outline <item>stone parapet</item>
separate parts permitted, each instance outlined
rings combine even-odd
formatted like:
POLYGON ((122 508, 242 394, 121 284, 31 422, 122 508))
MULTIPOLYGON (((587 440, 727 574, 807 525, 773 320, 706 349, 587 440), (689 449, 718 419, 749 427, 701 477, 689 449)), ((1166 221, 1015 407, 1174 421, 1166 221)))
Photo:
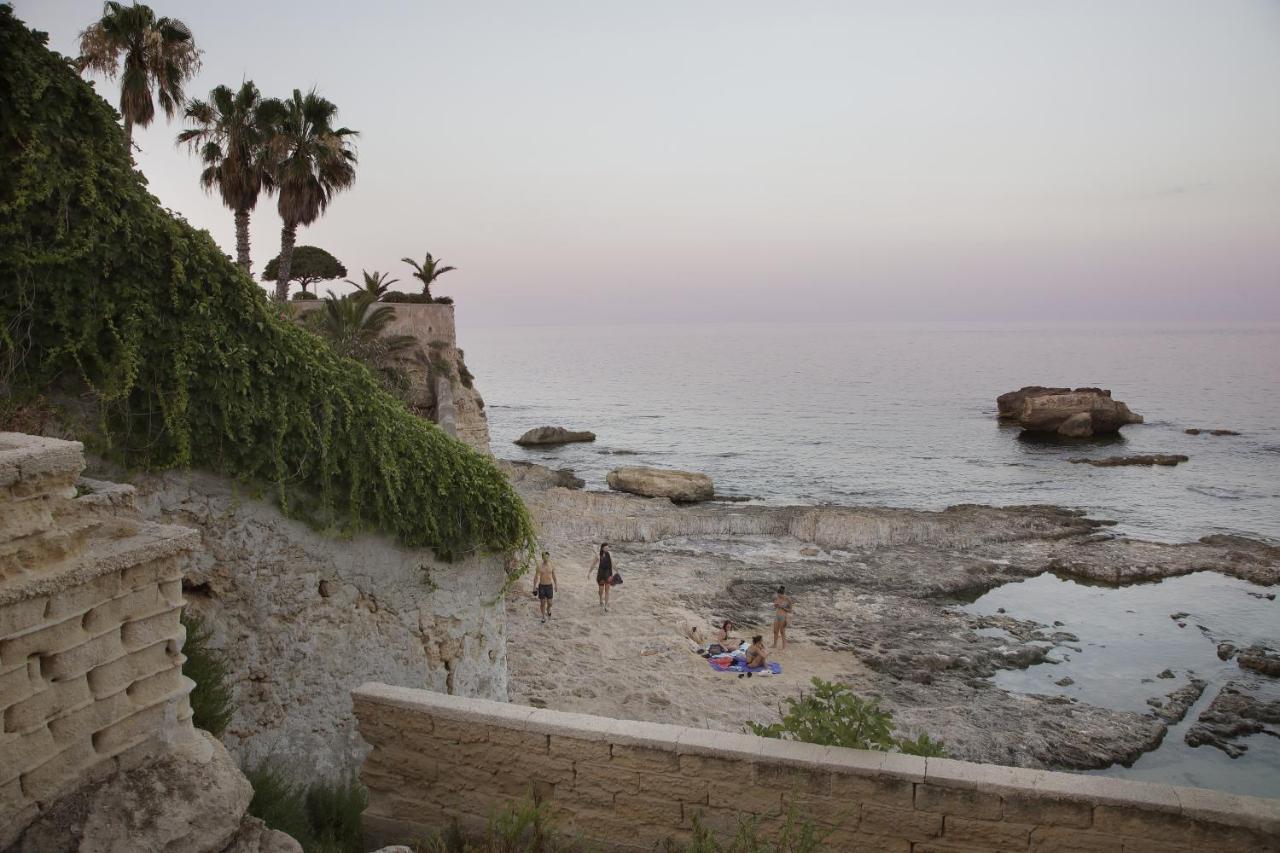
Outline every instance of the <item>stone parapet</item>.
POLYGON ((360 775, 370 794, 364 821, 367 847, 419 841, 457 821, 464 831, 479 831, 496 809, 530 794, 550 805, 560 830, 612 850, 651 850, 667 840, 689 841, 695 819, 719 834, 733 834, 742 819, 758 819, 766 835, 775 834, 789 818, 812 821, 825 836, 824 849, 913 853, 1086 853, 1280 851, 1280 801, 1106 778, 803 744, 729 733, 560 712, 370 683, 352 692, 361 734, 373 746, 360 775))
POLYGON ((14 841, 22 830, 64 794, 88 782, 137 765, 171 745, 191 737, 190 681, 181 672, 184 632, 178 618, 183 604, 180 559, 197 541, 189 529, 141 522, 127 513, 132 491, 108 484, 76 485, 84 463, 80 444, 3 432, 0 436, 0 831, 0 850, 14 841))

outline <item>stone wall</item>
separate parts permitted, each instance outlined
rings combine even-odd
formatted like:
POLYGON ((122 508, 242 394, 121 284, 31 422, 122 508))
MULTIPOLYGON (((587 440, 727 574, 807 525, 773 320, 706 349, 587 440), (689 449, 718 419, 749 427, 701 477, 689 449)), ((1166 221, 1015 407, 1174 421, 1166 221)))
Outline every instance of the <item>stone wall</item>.
POLYGON ((20 832, 61 797, 89 779, 107 777, 121 767, 135 765, 165 747, 194 737, 187 695, 192 683, 182 675, 181 555, 196 543, 192 530, 142 523, 127 517, 130 490, 103 484, 90 492, 76 483, 84 464, 79 443, 0 432, 0 748, 0 850, 13 842, 20 832))
POLYGON ((269 758, 299 775, 313 773, 332 778, 356 769, 368 748, 355 730, 349 691, 371 677, 389 683, 506 701, 507 692, 505 613, 494 604, 506 578, 501 558, 478 557, 451 564, 435 561, 430 551, 402 547, 383 534, 366 534, 343 538, 284 517, 276 506, 252 497, 225 478, 201 472, 135 477, 140 509, 150 520, 183 524, 197 530, 200 543, 186 565, 185 592, 190 607, 213 633, 209 645, 220 652, 231 668, 235 713, 222 739, 243 765, 269 758))
POLYGON ((695 816, 717 833, 733 833, 742 817, 759 817, 767 834, 778 830, 789 811, 812 820, 827 834, 823 849, 912 853, 1176 853, 1280 850, 1280 802, 1208 791, 1053 772, 808 745, 684 727, 609 719, 368 684, 353 693, 362 735, 374 746, 360 774, 371 795, 364 819, 367 845, 413 842, 457 819, 464 830, 479 830, 494 810, 529 793, 550 804, 562 830, 614 850, 650 850, 667 839, 688 841, 695 816))

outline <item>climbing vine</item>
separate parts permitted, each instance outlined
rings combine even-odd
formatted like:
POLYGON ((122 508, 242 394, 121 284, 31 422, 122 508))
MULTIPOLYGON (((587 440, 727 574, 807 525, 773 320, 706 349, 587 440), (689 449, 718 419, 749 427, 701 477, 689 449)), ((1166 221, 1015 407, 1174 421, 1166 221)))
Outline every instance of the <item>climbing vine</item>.
MULTIPOLYGON (((429 547, 447 561, 478 551, 510 553, 532 549, 535 536, 525 507, 492 461, 407 411, 362 364, 336 356, 319 338, 284 318, 252 280, 231 263, 210 237, 160 206, 126 156, 115 112, 72 68, 69 60, 46 49, 46 35, 28 30, 6 5, 0 10, 0 191, 0 329, 10 329, 20 316, 29 343, 9 377, 11 394, 34 396, 51 389, 93 402, 95 441, 102 451, 136 468, 155 469, 195 466, 220 472, 250 483, 269 483, 285 512, 344 532, 376 526, 410 546, 429 547)), ((3 335, 0 348, 13 349, 13 335, 3 335)))

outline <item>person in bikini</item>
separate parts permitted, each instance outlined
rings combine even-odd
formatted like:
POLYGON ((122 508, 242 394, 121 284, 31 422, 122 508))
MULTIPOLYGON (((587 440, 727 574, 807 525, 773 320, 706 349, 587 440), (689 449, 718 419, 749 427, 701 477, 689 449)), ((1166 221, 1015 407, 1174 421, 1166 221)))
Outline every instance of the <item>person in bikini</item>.
POLYGON ((757 635, 752 638, 752 643, 748 648, 746 654, 746 665, 752 669, 763 667, 767 665, 767 652, 764 645, 762 635, 757 635))
POLYGON ((793 599, 785 593, 785 586, 779 586, 773 601, 773 606, 775 610, 773 625, 773 640, 772 647, 777 648, 780 640, 782 649, 786 649, 786 629, 789 623, 789 619, 793 606, 793 599))
POLYGON ((551 616, 553 596, 558 585, 554 568, 550 561, 549 551, 542 553, 542 559, 535 569, 534 592, 539 602, 542 622, 545 623, 551 616))
POLYGON ((595 572, 600 605, 606 613, 609 609, 609 593, 612 586, 614 570, 608 543, 602 543, 588 573, 590 578, 591 571, 595 572))

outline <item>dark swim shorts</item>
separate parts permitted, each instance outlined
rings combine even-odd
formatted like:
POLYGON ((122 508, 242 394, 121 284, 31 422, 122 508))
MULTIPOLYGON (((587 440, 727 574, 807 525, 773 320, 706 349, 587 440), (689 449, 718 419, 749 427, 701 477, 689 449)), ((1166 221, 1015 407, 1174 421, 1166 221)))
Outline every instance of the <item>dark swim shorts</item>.
POLYGON ((551 600, 553 598, 554 586, 550 584, 539 584, 537 588, 537 594, 539 599, 551 600))

